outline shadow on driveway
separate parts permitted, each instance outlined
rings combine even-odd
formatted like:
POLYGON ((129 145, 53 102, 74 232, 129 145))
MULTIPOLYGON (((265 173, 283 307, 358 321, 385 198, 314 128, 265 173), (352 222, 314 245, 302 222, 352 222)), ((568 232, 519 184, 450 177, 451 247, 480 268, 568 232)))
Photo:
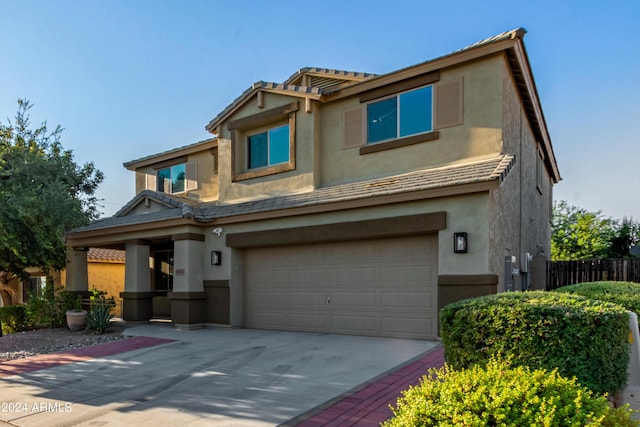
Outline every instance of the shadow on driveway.
POLYGON ((0 420, 19 426, 91 425, 96 426, 136 425, 157 427, 171 425, 206 426, 216 425, 235 426, 275 426, 298 417, 391 370, 414 359, 437 346, 438 342, 325 334, 237 329, 208 329, 181 331, 165 325, 146 325, 126 329, 125 334, 136 338, 118 341, 93 347, 95 356, 77 355, 75 351, 59 354, 69 364, 0 378, 0 420), (97 348, 119 343, 121 353, 101 356, 95 353, 97 348), (153 346, 141 348, 140 342, 153 338, 153 346))

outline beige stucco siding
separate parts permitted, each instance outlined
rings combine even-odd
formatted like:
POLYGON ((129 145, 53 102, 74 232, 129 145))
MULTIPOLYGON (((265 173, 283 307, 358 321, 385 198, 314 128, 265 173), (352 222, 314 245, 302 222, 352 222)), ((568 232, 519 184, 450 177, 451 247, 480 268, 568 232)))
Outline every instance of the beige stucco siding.
POLYGON ((484 60, 456 68, 441 70, 440 84, 463 78, 464 107, 463 124, 439 130, 441 136, 436 140, 390 150, 361 155, 359 148, 342 149, 343 131, 343 116, 344 112, 361 106, 357 97, 329 104, 322 105, 320 122, 321 132, 321 160, 320 165, 321 185, 326 185, 394 174, 415 170, 494 156, 501 152, 501 131, 502 121, 501 104, 503 56, 497 55, 484 60))
MULTIPOLYGON (((515 166, 501 186, 500 191, 491 191, 491 208, 490 255, 492 271, 500 276, 499 290, 504 290, 504 256, 515 256, 518 261, 514 267, 520 268, 522 252, 534 255, 549 255, 550 229, 551 180, 544 168, 541 186, 536 185, 536 161, 540 150, 522 105, 522 101, 514 84, 506 65, 503 72, 503 144, 505 153, 515 154, 517 161, 515 166)), ((514 279, 515 289, 522 289, 522 275, 514 279)))
MULTIPOLYGON (((312 188, 314 184, 313 172, 315 155, 315 142, 314 118, 313 113, 305 113, 305 103, 303 99, 274 94, 266 93, 263 96, 264 108, 258 108, 257 97, 252 98, 227 120, 235 120, 257 114, 295 102, 299 102, 299 108, 295 115, 295 170, 234 182, 231 167, 232 162, 231 149, 231 133, 224 125, 219 145, 220 163, 220 202, 227 202, 278 194, 284 194, 312 188)), ((247 136, 252 130, 236 130, 236 148, 243 148, 247 136)), ((236 169, 241 169, 246 162, 244 150, 239 149, 236 153, 235 165, 236 169)))
MULTIPOLYGON (((217 200, 218 196, 218 184, 219 180, 215 165, 215 154, 209 149, 198 153, 190 154, 187 158, 186 162, 196 162, 197 166, 197 189, 182 193, 177 193, 178 195, 190 197, 204 202, 217 200)), ((152 166, 147 167, 136 170, 136 195, 147 188, 148 175, 156 176, 158 170, 152 166)), ((154 187, 150 190, 157 190, 154 187)))
POLYGON ((205 234, 205 251, 208 255, 213 250, 222 251, 222 266, 206 266, 203 272, 204 280, 228 280, 233 277, 229 260, 233 258, 233 248, 226 247, 224 234, 281 229, 299 227, 325 225, 344 222, 355 222, 378 218, 387 218, 433 212, 446 212, 447 228, 439 231, 439 274, 489 274, 488 247, 489 230, 488 226, 489 194, 485 192, 468 195, 442 198, 431 200, 389 205, 338 212, 290 217, 245 223, 223 225, 224 233, 220 238, 212 232, 213 227, 208 228, 205 234), (453 254, 453 232, 469 232, 469 254, 453 254))

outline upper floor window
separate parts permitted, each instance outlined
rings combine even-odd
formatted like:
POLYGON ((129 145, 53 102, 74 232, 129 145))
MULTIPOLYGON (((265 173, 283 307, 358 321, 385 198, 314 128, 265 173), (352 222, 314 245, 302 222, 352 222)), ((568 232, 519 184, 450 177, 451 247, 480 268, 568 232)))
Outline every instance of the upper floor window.
POLYGON ((157 191, 168 193, 180 193, 185 191, 185 179, 186 175, 185 164, 181 163, 173 166, 157 170, 157 191))
POLYGON ((164 164, 154 167, 154 172, 146 174, 146 188, 148 189, 171 194, 183 193, 198 189, 198 177, 197 160, 192 161, 164 164))
POLYGON ((295 170, 296 150, 296 113, 298 109, 298 101, 254 114, 228 121, 226 126, 230 133, 232 147, 231 152, 231 175, 234 182, 272 175, 295 170))
POLYGON ((289 162, 290 144, 289 125, 287 125, 271 128, 263 132, 256 134, 247 137, 247 166, 248 170, 261 168, 289 162))
POLYGON ((367 104, 366 113, 367 117, 366 138, 367 144, 376 143, 433 131, 433 87, 430 85, 401 93, 397 95, 367 104))

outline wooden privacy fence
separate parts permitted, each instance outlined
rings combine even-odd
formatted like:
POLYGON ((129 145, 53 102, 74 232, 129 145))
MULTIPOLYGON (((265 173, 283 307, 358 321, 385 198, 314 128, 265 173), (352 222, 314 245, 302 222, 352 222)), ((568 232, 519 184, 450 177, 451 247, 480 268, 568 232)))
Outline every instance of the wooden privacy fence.
POLYGON ((630 259, 595 259, 575 261, 547 261, 547 290, 555 289, 559 287, 578 283, 598 281, 627 281, 640 283, 640 258, 634 258, 630 259))

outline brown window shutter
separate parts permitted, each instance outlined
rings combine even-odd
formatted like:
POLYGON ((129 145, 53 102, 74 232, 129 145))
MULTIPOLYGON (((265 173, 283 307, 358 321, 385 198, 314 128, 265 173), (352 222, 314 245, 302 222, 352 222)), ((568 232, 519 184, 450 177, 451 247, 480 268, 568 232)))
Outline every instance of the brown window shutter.
POLYGON ((463 78, 457 80, 434 85, 434 129, 440 129, 460 125, 463 123, 463 78))
POLYGON ((198 182, 197 179, 197 161, 192 161, 185 164, 185 190, 188 191, 196 190, 198 182))
POLYGON ((345 111, 343 114, 343 141, 342 148, 345 149, 355 148, 364 145, 364 108, 360 105, 359 107, 345 111))

